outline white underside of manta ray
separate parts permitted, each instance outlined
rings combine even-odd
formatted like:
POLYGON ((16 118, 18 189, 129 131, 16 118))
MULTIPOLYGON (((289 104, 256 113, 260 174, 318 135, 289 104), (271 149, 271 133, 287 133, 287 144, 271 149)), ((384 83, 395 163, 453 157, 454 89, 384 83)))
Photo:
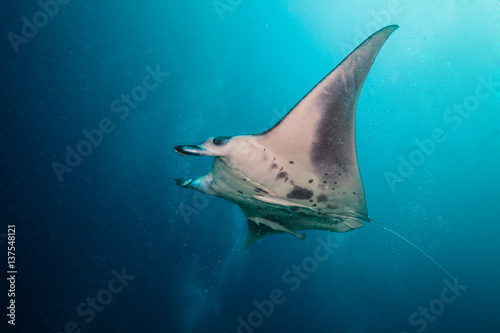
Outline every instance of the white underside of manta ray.
POLYGON ((174 150, 184 155, 215 156, 212 172, 197 179, 175 179, 177 185, 221 197, 238 205, 247 216, 249 230, 245 248, 258 239, 269 234, 288 232, 302 239, 305 235, 295 233, 300 230, 315 229, 337 232, 346 232, 362 227, 365 221, 369 221, 363 186, 358 165, 355 140, 355 117, 357 102, 364 82, 377 54, 390 35, 398 27, 393 25, 383 28, 368 38, 349 55, 305 96, 291 111, 272 128, 260 134, 229 137, 213 137, 199 145, 177 146, 174 150))

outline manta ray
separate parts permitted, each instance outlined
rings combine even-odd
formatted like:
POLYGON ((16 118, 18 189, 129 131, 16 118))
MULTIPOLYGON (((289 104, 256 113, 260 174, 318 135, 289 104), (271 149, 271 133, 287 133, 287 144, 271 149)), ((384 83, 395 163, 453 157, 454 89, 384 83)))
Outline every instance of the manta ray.
POLYGON ((364 82, 377 55, 388 38, 399 26, 391 25, 379 30, 365 40, 328 74, 273 127, 261 133, 252 135, 211 137, 201 144, 175 146, 175 151, 183 155, 215 156, 212 171, 204 176, 193 179, 175 179, 176 185, 220 197, 238 205, 247 217, 248 233, 244 249, 262 237, 273 234, 289 233, 303 240, 306 235, 297 232, 305 230, 323 230, 340 233, 358 229, 366 222, 371 222, 399 237, 418 250, 435 264, 459 286, 465 290, 450 274, 425 252, 402 236, 368 217, 365 195, 358 164, 355 137, 355 117, 357 104, 364 82))
POLYGON ((363 84, 378 53, 388 38, 399 26, 392 25, 379 30, 364 41, 324 78, 274 126, 262 133, 251 135, 212 137, 199 145, 178 145, 174 150, 182 155, 215 156, 212 171, 204 176, 193 179, 174 179, 177 185, 223 198, 238 205, 247 217, 248 233, 245 248, 260 238, 271 234, 290 233, 303 240, 305 235, 297 231, 315 229, 342 233, 363 227, 364 222, 369 222, 364 190, 357 159, 355 136, 355 118, 357 103, 363 84))

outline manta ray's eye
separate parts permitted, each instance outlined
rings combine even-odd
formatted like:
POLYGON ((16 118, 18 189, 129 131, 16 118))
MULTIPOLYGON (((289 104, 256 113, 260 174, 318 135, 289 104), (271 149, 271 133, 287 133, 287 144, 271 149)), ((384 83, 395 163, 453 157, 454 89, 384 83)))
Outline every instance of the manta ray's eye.
POLYGON ((213 138, 212 142, 213 142, 214 145, 219 146, 225 145, 230 139, 230 137, 221 136, 219 137, 213 138))

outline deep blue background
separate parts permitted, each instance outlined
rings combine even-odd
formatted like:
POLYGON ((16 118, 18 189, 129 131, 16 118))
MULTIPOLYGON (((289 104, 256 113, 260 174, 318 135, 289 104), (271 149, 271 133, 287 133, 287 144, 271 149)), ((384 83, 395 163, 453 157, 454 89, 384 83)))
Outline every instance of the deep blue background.
MULTIPOLYGON (((417 332, 408 317, 440 296, 446 276, 415 250, 372 224, 349 234, 332 234, 340 246, 294 293, 281 279, 283 273, 313 253, 317 237, 327 238, 326 232, 309 232, 305 243, 285 234, 266 238, 239 254, 246 235, 246 219, 236 206, 217 198, 196 199, 195 193, 175 186, 172 178, 201 176, 210 170, 211 158, 190 158, 174 154, 173 145, 198 143, 211 136, 255 133, 269 127, 341 60, 362 38, 387 24, 400 24, 380 53, 364 87, 358 107, 357 124, 358 155, 371 217, 414 241, 469 288, 428 325, 426 332, 494 332, 500 330, 500 248, 499 235, 500 93, 492 94, 456 129, 443 119, 445 112, 474 93, 482 77, 500 81, 500 17, 498 1, 403 1, 395 5, 390 1, 232 1, 231 10, 219 16, 212 1, 70 1, 15 54, 6 34, 21 34, 23 15, 30 19, 41 9, 36 1, 5 1, 2 7, 1 76, 1 222, 17 225, 17 324, 13 332, 62 332, 66 323, 74 320, 83 332, 236 332, 238 316, 246 318, 255 308, 252 302, 267 299, 274 288, 282 289, 287 299, 254 332, 417 332), (60 183, 50 165, 54 161, 64 163, 67 145, 75 148, 86 130, 96 128, 102 118, 110 118, 117 127, 60 183), (414 141, 428 139, 435 128, 443 128, 448 138, 405 180, 390 190, 383 173, 397 171, 400 155, 407 158, 416 148, 414 141), (113 270, 124 269, 136 278, 88 324, 75 310, 78 305, 108 286, 113 270), (110 103, 143 82, 147 66, 159 67, 170 75, 122 120, 111 110, 110 103), (180 212, 181 205, 197 210, 186 222, 180 212)), ((0 291, 2 308, 8 304, 4 291, 0 291)), ((5 252, 6 239, 0 237, 1 245, 5 252)))

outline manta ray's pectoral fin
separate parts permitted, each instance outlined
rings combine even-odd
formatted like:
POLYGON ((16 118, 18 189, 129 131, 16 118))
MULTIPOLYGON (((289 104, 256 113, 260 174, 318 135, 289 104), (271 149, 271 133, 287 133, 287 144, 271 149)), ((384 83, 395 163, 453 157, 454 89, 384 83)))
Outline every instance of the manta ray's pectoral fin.
POLYGON ((252 244, 259 239, 263 237, 271 234, 284 233, 289 233, 295 236, 300 240, 305 240, 305 234, 298 234, 290 230, 278 223, 261 217, 247 217, 248 227, 248 233, 246 241, 243 250, 247 248, 252 244))
POLYGON ((247 238, 242 251, 246 250, 248 247, 261 238, 267 236, 267 235, 283 233, 284 231, 274 229, 266 224, 258 223, 253 220, 255 218, 247 218, 248 226, 248 231, 247 238))
POLYGON ((268 130, 255 136, 258 143, 269 151, 276 152, 284 161, 291 161, 287 171, 289 175, 295 167, 297 174, 304 174, 305 170, 309 170, 310 179, 328 185, 331 191, 343 193, 341 196, 332 194, 340 204, 363 214, 367 215, 365 197, 357 160, 355 137, 355 120, 356 108, 363 84, 377 55, 388 38, 398 27, 393 25, 381 29, 368 38, 351 53, 332 71, 325 77, 295 106, 278 123, 268 130))
POLYGON ((280 231, 276 231, 266 225, 261 224, 257 224, 257 223, 249 219, 247 219, 248 227, 248 232, 246 240, 242 250, 242 252, 246 250, 248 247, 261 238, 271 234, 274 234, 281 233, 280 231))

